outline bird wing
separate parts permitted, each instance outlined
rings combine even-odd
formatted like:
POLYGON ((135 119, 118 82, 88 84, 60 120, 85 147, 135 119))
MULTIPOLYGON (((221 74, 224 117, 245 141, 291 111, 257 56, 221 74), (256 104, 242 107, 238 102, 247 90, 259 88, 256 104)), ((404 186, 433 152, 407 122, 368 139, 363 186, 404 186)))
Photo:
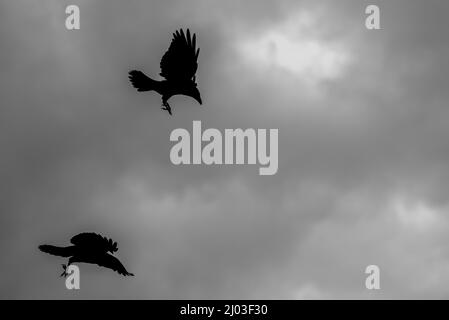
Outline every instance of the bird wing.
POLYGON ((113 270, 124 276, 134 276, 134 274, 128 272, 119 260, 115 257, 109 254, 105 254, 97 258, 95 262, 95 263, 100 266, 108 268, 113 270))
POLYGON ((185 81, 192 80, 197 70, 198 65, 197 61, 200 49, 196 49, 196 35, 191 36, 189 29, 187 29, 187 35, 185 35, 183 29, 175 32, 169 48, 162 58, 160 64, 161 71, 160 75, 168 80, 179 81, 185 81))
POLYGON ((91 250, 97 250, 105 253, 109 251, 113 252, 117 251, 117 243, 112 240, 95 233, 81 233, 71 238, 70 242, 76 246, 89 248, 91 250))

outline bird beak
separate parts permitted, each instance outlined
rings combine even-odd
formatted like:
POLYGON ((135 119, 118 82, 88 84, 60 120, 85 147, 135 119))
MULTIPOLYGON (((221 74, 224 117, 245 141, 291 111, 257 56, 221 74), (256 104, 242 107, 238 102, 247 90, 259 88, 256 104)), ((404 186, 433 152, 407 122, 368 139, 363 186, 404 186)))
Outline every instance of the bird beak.
POLYGON ((202 101, 200 93, 198 89, 196 87, 195 90, 192 96, 200 105, 202 105, 202 101))
POLYGON ((199 95, 195 95, 193 98, 201 105, 202 105, 202 100, 200 95, 198 94, 199 95))

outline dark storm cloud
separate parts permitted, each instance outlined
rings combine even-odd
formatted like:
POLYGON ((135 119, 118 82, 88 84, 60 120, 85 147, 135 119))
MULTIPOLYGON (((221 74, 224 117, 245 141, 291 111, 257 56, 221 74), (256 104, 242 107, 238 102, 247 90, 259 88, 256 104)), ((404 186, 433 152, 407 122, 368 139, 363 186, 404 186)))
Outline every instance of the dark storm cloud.
POLYGON ((34 4, 24 1, 2 2, 0 11, 1 65, 1 226, 2 273, 11 275, 1 280, 1 298, 74 297, 58 278, 59 260, 37 253, 37 245, 43 242, 67 243, 68 237, 82 230, 94 230, 110 236, 120 244, 119 255, 136 277, 124 280, 90 266, 81 266, 82 288, 75 298, 250 298, 365 297, 363 271, 367 264, 379 263, 388 282, 382 297, 444 296, 447 279, 443 271, 448 262, 445 245, 448 179, 447 156, 447 101, 448 47, 444 14, 448 5, 442 1, 393 1, 380 3, 383 30, 370 32, 364 28, 364 1, 197 1, 180 1, 75 1, 81 8, 81 31, 67 32, 64 27, 66 2, 46 1, 34 4), (169 161, 169 133, 177 127, 191 130, 192 120, 202 120, 203 128, 279 128, 279 173, 272 177, 259 177, 255 167, 174 167, 169 161), (311 89, 296 75, 253 64, 240 55, 240 42, 259 37, 304 12, 313 22, 308 34, 321 43, 338 43, 350 59, 338 79, 320 80, 311 89), (155 78, 159 72, 159 62, 175 29, 188 26, 197 33, 201 49, 198 80, 205 104, 201 107, 185 97, 173 97, 174 117, 170 119, 159 110, 159 98, 151 94, 136 94, 127 81, 126 72, 137 67, 155 78), (403 201, 409 208, 405 217, 400 209, 403 201))

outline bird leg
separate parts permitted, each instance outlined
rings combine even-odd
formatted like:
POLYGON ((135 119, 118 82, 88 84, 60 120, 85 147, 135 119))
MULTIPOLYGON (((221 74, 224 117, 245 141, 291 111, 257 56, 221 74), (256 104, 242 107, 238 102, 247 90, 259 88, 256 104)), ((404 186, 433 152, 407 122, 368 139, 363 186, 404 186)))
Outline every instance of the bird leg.
POLYGON ((64 264, 62 264, 63 270, 64 270, 62 274, 61 273, 60 277, 67 277, 68 275, 67 271, 66 273, 67 269, 67 266, 64 264))
POLYGON ((163 100, 162 108, 160 109, 168 111, 169 114, 172 115, 171 108, 167 101, 165 100, 163 100))

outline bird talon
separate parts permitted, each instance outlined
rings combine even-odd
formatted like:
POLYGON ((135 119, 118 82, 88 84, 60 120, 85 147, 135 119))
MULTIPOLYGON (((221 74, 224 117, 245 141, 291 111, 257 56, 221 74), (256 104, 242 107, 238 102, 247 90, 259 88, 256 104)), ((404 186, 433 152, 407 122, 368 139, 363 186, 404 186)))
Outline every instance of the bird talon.
POLYGON ((171 108, 169 104, 167 103, 169 102, 163 102, 162 107, 161 109, 167 111, 168 111, 169 114, 172 115, 171 108))
POLYGON ((67 277, 68 275, 67 271, 66 273, 67 267, 65 264, 62 264, 63 270, 64 270, 62 274, 61 273, 60 277, 67 277))

